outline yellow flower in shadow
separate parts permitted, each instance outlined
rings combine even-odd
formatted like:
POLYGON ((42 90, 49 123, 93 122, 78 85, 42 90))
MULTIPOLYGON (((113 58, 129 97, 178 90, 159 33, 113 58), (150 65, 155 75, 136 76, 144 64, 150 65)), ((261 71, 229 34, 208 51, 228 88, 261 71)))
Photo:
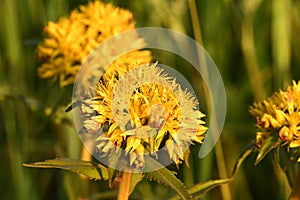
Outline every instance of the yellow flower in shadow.
MULTIPOLYGON (((75 77, 80 67, 84 62, 90 52, 103 41, 116 35, 124 31, 134 29, 135 25, 133 18, 132 13, 125 9, 117 8, 110 4, 105 4, 99 1, 94 1, 85 6, 81 6, 70 13, 70 16, 61 18, 58 22, 49 22, 47 26, 44 30, 46 35, 43 41, 38 46, 37 57, 42 63, 38 70, 38 75, 42 78, 47 78, 58 77, 61 86, 65 86, 74 83, 75 77)), ((150 58, 150 53, 140 52, 135 51, 123 57, 123 60, 132 57, 132 61, 136 57, 142 58, 143 62, 149 62, 150 58)), ((116 65, 123 61, 115 62, 116 65)), ((118 45, 123 45, 119 43, 118 45)))
POLYGON ((266 100, 262 102, 256 103, 250 107, 250 113, 256 117, 257 121, 257 127, 261 130, 257 134, 256 139, 256 143, 258 147, 262 146, 267 138, 272 134, 276 134, 283 144, 289 144, 289 148, 295 148, 300 147, 300 82, 296 83, 294 80, 292 85, 288 87, 286 91, 278 90, 273 96, 266 100))

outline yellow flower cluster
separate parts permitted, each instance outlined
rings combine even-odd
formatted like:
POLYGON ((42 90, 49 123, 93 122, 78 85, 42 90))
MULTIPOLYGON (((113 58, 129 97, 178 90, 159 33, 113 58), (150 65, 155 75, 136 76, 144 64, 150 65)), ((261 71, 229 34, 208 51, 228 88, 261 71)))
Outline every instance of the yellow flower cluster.
POLYGON ((98 0, 94 2, 90 2, 87 6, 81 6, 77 9, 72 11, 69 17, 63 17, 56 23, 50 21, 45 29, 46 37, 38 47, 37 57, 42 63, 38 70, 38 75, 42 78, 58 77, 61 86, 65 86, 74 83, 75 77, 81 65, 89 53, 98 45, 105 40, 127 30, 133 29, 135 26, 133 19, 132 13, 125 9, 117 8, 110 4, 104 4, 98 0))
MULTIPOLYGON (((144 165, 144 153, 157 156, 156 152, 165 147, 165 150, 176 164, 180 164, 188 152, 189 145, 195 142, 202 143, 207 128, 202 125, 206 123, 200 119, 205 116, 197 108, 198 103, 191 93, 182 90, 180 86, 161 69, 155 65, 148 64, 137 67, 132 70, 125 73, 123 77, 115 76, 111 78, 109 82, 100 81, 97 87, 95 98, 91 99, 88 103, 90 110, 86 113, 98 113, 89 118, 84 122, 84 126, 87 132, 94 133, 98 133, 100 129, 102 131, 96 139, 98 151, 104 156, 113 156, 114 152, 121 148, 129 155, 129 164, 137 168, 142 168, 144 165), (129 98, 122 103, 122 101, 127 95, 129 98), (119 103, 117 108, 113 108, 116 102, 119 103), (129 92, 133 87, 133 91, 129 92)), ((86 111, 84 103, 81 108, 86 111)))
POLYGON ((292 85, 288 87, 286 91, 278 90, 273 96, 268 99, 264 101, 259 103, 255 103, 250 109, 250 113, 257 118, 257 126, 262 130, 259 132, 257 132, 256 139, 256 143, 259 148, 264 144, 264 142, 271 134, 276 133, 283 143, 288 143, 290 148, 295 148, 300 147, 300 80, 297 84, 294 80, 292 85))

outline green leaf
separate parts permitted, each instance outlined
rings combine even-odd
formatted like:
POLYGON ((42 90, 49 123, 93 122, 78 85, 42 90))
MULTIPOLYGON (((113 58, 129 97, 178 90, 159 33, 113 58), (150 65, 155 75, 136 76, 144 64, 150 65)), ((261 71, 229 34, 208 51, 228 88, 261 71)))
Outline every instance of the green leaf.
POLYGON ((88 196, 87 199, 96 200, 102 200, 113 199, 117 199, 118 193, 118 191, 114 190, 106 190, 108 191, 94 193, 88 196))
POLYGON ((108 183, 109 181, 109 187, 112 188, 113 186, 114 180, 120 176, 120 175, 116 169, 119 162, 124 162, 124 160, 120 159, 121 153, 121 151, 115 152, 117 151, 113 151, 112 154, 115 156, 110 156, 108 159, 108 163, 110 167, 108 168, 109 178, 108 183))
MULTIPOLYGON (((298 162, 298 160, 300 157, 300 148, 295 148, 292 150, 292 154, 290 155, 290 159, 291 165, 293 165, 298 162)), ((288 165, 287 167, 289 167, 288 165)))
POLYGON ((194 197, 199 197, 206 193, 208 191, 216 187, 222 185, 220 184, 225 184, 230 182, 234 180, 231 178, 229 179, 212 180, 202 183, 195 184, 195 185, 188 188, 188 192, 194 197))
POLYGON ((235 164, 232 174, 233 177, 245 159, 254 151, 255 147, 253 142, 251 142, 251 143, 247 145, 239 156, 235 164))
POLYGON ((37 99, 22 95, 13 94, 9 94, 8 90, 6 93, 1 92, 1 87, 0 89, 0 100, 5 100, 9 99, 21 101, 26 107, 32 111, 43 112, 44 112, 45 109, 45 105, 41 102, 37 100, 37 99))
POLYGON ((129 194, 131 194, 135 188, 138 183, 143 179, 143 174, 141 173, 133 173, 132 175, 132 179, 130 185, 130 189, 129 194))
POLYGON ((157 199, 157 195, 153 191, 152 184, 148 181, 141 181, 139 185, 137 187, 138 192, 142 195, 140 196, 147 197, 147 199, 157 199))
POLYGON ((272 136, 269 136, 264 143, 261 149, 260 150, 259 155, 258 153, 255 163, 256 166, 272 149, 273 149, 277 147, 279 144, 280 146, 280 142, 276 137, 272 136))
POLYGON ((300 173, 299 171, 295 182, 292 188, 292 193, 291 191, 290 198, 288 199, 292 200, 296 200, 300 199, 300 173))
POLYGON ((43 161, 41 162, 32 163, 28 164, 24 164, 22 165, 27 167, 42 168, 55 168, 62 169, 74 172, 78 174, 82 175, 87 178, 95 180, 106 180, 109 178, 108 169, 102 165, 101 164, 88 161, 77 160, 73 159, 65 158, 58 158, 56 159, 43 161))
MULTIPOLYGON (((222 184, 225 184, 230 182, 234 180, 232 179, 222 179, 218 180, 212 180, 205 182, 196 184, 188 188, 187 190, 190 195, 192 195, 192 197, 197 199, 198 198, 203 195, 208 191, 222 184)), ((174 200, 181 199, 177 196, 173 198, 171 199, 174 200)))
POLYGON ((169 170, 164 166, 163 166, 159 163, 150 157, 145 157, 145 171, 149 171, 150 172, 145 173, 145 177, 151 180, 154 180, 161 184, 163 184, 169 187, 174 190, 178 194, 180 198, 185 200, 187 199, 191 199, 191 198, 186 189, 184 185, 174 174, 174 173, 169 170), (154 171, 150 171, 157 168, 159 170, 154 171))
POLYGON ((278 145, 275 149, 273 154, 272 155, 273 161, 277 167, 281 167, 280 164, 280 146, 278 145))
POLYGON ((108 181, 109 187, 110 188, 114 187, 113 186, 114 181, 117 176, 117 171, 114 169, 109 167, 108 169, 109 177, 108 181))

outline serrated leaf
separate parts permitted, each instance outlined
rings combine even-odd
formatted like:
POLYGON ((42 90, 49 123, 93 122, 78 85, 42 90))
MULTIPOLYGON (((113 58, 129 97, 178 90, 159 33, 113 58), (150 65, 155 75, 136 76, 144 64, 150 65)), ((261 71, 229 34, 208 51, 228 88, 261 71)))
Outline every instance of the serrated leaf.
POLYGON ((235 164, 233 170, 232 175, 233 177, 245 159, 253 152, 255 148, 254 143, 251 143, 247 145, 241 153, 238 158, 235 164))
POLYGON ((269 136, 264 143, 258 154, 256 159, 255 164, 256 165, 273 149, 277 147, 279 144, 280 146, 280 141, 276 138, 273 136, 269 136))
POLYGON ((164 166, 163 166, 159 163, 150 157, 146 156, 148 157, 145 157, 145 166, 144 170, 150 172, 145 173, 145 177, 151 180, 154 180, 161 184, 163 184, 169 187, 175 191, 179 196, 180 198, 185 200, 191 198, 186 189, 183 183, 169 170, 164 166), (159 169, 155 171, 150 171, 154 169, 159 169))
POLYGON ((141 173, 133 173, 132 176, 132 181, 131 179, 129 194, 131 194, 134 190, 136 186, 143 178, 143 174, 141 173))
POLYGON ((98 163, 96 163, 89 161, 85 161, 73 159, 65 158, 58 158, 56 159, 48 160, 40 162, 32 163, 28 164, 24 164, 22 165, 27 167, 42 168, 54 168, 66 170, 71 171, 84 176, 84 177, 95 180, 105 180, 109 178, 108 169, 102 165, 98 163))
MULTIPOLYGON (((234 180, 232 179, 221 179, 219 180, 212 180, 205 182, 196 184, 188 188, 187 190, 190 195, 192 195, 193 198, 197 198, 203 195, 210 190, 216 187, 222 185, 220 184, 225 184, 230 182, 234 180)), ((173 198, 171 199, 174 200, 181 199, 177 196, 173 198)))

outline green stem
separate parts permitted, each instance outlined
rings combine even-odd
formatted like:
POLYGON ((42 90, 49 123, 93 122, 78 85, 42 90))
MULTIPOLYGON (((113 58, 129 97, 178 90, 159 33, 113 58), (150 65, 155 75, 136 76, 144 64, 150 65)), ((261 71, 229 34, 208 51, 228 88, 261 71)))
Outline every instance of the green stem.
POLYGON ((118 200, 127 200, 129 198, 130 192, 130 185, 132 178, 132 174, 129 170, 129 173, 128 171, 124 171, 123 173, 122 171, 122 177, 119 187, 118 200))
POLYGON ((194 167, 193 159, 190 159, 190 165, 189 167, 186 165, 183 166, 183 170, 184 182, 185 186, 189 187, 193 185, 194 185, 195 180, 194 179, 194 170, 193 165, 194 167))
POLYGON ((290 72, 291 48, 291 8, 292 8, 290 0, 273 0, 272 3, 272 47, 273 61, 276 72, 276 76, 274 76, 278 87, 282 88, 283 87, 290 82, 291 75, 290 72))
MULTIPOLYGON (((189 4, 191 19, 194 33, 196 41, 203 45, 203 41, 201 31, 201 27, 198 13, 197 9, 197 5, 195 0, 189 0, 188 2, 189 4)), ((219 139, 219 141, 216 145, 216 149, 215 154, 216 152, 217 163, 219 167, 219 173, 222 179, 223 178, 228 178, 227 174, 224 155, 223 156, 223 151, 221 143, 221 139, 219 139)), ((229 186, 226 184, 222 185, 221 186, 221 192, 223 199, 231 199, 231 194, 229 186)), ((202 73, 208 77, 208 72, 206 67, 206 59, 203 53, 200 53, 199 58, 199 62, 205 71, 202 73)), ((204 90, 204 94, 207 101, 208 109, 209 114, 211 111, 211 102, 209 101, 210 97, 210 96, 207 90, 204 90)), ((213 130, 216 131, 218 127, 212 126, 213 130)), ((203 82, 203 88, 206 88, 204 84, 203 82)))
MULTIPOLYGON (((222 146, 222 142, 221 137, 217 143, 216 142, 215 149, 216 158, 218 169, 218 171, 221 179, 225 179, 228 178, 227 170, 226 168, 226 164, 225 160, 222 146)), ((223 199, 231 200, 232 199, 229 185, 227 184, 222 184, 221 187, 221 192, 223 199)))
POLYGON ((244 0, 244 16, 241 27, 241 45, 245 61, 245 65, 249 76, 250 86, 253 93, 255 99, 258 100, 264 99, 266 95, 264 85, 265 80, 266 82, 266 78, 261 75, 260 67, 258 61, 254 37, 254 17, 259 6, 261 2, 261 0, 255 1, 251 4, 246 0, 244 0))
POLYGON ((196 0, 189 0, 188 2, 189 4, 191 19, 194 35, 196 41, 203 45, 203 41, 202 38, 200 22, 197 9, 197 5, 195 1, 196 0))
POLYGON ((300 198, 300 171, 298 171, 298 173, 294 186, 293 184, 293 189, 291 193, 290 200, 299 200, 300 198))

